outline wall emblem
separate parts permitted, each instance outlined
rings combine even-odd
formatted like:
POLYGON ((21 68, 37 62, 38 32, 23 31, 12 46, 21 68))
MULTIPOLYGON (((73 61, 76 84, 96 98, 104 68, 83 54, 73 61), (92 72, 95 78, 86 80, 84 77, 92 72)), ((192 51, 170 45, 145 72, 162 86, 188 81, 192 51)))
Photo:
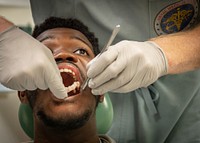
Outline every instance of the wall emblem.
POLYGON ((182 1, 172 4, 166 7, 159 12, 155 19, 154 26, 155 30, 158 35, 167 34, 180 31, 189 27, 194 23, 197 17, 198 13, 198 5, 197 0, 182 0, 182 1))

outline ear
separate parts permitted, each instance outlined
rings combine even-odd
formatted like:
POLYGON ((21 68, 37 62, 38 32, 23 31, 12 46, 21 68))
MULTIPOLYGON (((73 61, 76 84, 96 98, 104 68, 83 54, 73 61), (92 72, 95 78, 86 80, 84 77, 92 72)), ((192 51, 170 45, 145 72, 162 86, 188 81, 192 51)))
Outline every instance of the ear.
POLYGON ((21 103, 28 104, 29 104, 28 101, 27 95, 25 91, 18 91, 18 96, 21 102, 21 103))
POLYGON ((101 104, 104 100, 104 95, 99 95, 99 101, 101 104))

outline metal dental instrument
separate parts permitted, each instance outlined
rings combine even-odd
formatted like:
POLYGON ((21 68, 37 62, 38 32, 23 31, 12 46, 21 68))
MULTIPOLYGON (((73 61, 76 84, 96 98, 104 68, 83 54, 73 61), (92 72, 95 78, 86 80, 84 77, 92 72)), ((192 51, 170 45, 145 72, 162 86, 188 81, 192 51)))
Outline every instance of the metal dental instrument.
MULTIPOLYGON (((106 51, 108 47, 112 44, 113 41, 120 29, 120 25, 116 25, 116 26, 113 30, 110 38, 106 45, 105 45, 101 51, 98 56, 99 56, 104 52, 106 51)), ((82 89, 83 91, 86 87, 90 79, 91 78, 87 78, 82 85, 82 89)))

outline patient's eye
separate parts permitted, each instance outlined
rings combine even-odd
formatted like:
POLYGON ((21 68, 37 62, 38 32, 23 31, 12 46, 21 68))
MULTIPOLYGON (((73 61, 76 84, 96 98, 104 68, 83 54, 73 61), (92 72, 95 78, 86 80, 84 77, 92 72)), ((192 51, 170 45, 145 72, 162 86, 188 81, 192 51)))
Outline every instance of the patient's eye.
POLYGON ((84 49, 79 49, 74 52, 74 53, 82 55, 88 55, 88 52, 84 49))

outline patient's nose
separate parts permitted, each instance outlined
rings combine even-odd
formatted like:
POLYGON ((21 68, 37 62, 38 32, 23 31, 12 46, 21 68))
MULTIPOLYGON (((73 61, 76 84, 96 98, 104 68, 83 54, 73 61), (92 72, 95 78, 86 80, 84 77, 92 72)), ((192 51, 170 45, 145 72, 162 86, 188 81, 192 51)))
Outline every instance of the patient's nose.
POLYGON ((76 55, 72 53, 67 52, 63 52, 61 53, 60 53, 54 56, 56 62, 68 61, 73 62, 77 62, 78 60, 76 55))

